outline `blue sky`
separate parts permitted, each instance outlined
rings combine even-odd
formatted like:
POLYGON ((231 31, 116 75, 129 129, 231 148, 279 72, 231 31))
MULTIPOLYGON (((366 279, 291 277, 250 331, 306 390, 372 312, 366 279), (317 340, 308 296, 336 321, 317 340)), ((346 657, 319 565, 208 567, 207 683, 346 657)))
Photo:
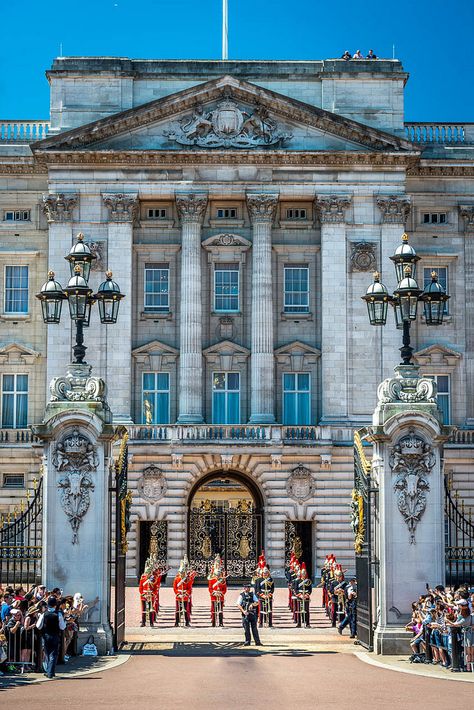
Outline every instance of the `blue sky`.
MULTIPOLYGON (((447 121, 474 121, 474 0, 459 0, 452 4, 441 0, 384 2, 296 0, 229 0, 229 59, 320 59, 340 56, 345 49, 366 51, 372 47, 380 57, 391 57, 395 44, 395 56, 401 60, 410 77, 406 90, 406 120, 447 121)), ((63 56, 118 56, 136 58, 200 58, 219 59, 221 50, 221 0, 51 0, 46 3, 23 0, 19 6, 12 2, 4 3, 1 10, 2 26, 0 49, 0 119, 48 119, 49 89, 44 73, 63 46, 63 56)))

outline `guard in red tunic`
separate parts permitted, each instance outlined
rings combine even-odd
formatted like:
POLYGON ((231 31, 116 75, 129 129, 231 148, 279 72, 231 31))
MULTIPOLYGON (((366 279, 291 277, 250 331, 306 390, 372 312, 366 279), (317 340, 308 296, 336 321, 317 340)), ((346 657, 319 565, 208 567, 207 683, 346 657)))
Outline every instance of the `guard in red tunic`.
POLYGON ((175 626, 183 625, 190 626, 192 607, 192 589, 194 580, 196 573, 189 568, 189 563, 186 555, 181 562, 178 573, 175 578, 173 584, 173 588, 176 600, 175 626))
POLYGON ((163 571, 159 570, 153 559, 149 558, 145 564, 144 572, 141 576, 139 583, 139 590, 141 605, 141 626, 144 627, 147 621, 152 628, 155 622, 159 607, 159 590, 163 571))
POLYGON ((211 602, 211 623, 214 628, 218 623, 219 627, 224 627, 223 618, 224 600, 227 589, 226 576, 222 561, 217 553, 211 571, 208 577, 208 586, 211 602))

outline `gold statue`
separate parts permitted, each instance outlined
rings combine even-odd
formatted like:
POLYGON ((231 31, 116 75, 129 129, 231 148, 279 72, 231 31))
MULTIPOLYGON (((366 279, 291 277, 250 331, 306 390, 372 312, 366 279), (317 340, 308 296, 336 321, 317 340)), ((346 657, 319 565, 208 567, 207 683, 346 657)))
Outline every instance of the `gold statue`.
POLYGON ((149 425, 153 424, 153 415, 152 406, 149 400, 144 398, 143 405, 144 414, 145 422, 148 426, 149 425))

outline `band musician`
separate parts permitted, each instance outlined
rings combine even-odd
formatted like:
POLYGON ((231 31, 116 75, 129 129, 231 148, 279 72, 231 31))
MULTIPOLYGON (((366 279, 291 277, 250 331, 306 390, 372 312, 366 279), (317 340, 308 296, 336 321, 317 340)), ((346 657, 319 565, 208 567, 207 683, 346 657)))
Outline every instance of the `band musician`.
POLYGON ((139 580, 139 590, 141 606, 141 627, 145 626, 147 622, 153 628, 159 609, 159 591, 162 577, 166 570, 160 570, 153 559, 148 558, 145 564, 144 571, 139 580))
POLYGON ((273 626, 273 607, 274 587, 275 587, 273 579, 267 566, 265 566, 262 571, 262 576, 258 578, 255 588, 255 593, 259 600, 259 627, 261 628, 264 624, 268 624, 269 628, 273 626))
POLYGON ((186 556, 181 562, 179 569, 173 583, 173 588, 175 595, 176 602, 175 619, 175 626, 183 625, 190 626, 192 609, 192 590, 196 572, 190 570, 188 561, 186 556))
POLYGON ((225 572, 222 561, 217 553, 211 571, 208 577, 208 586, 211 602, 211 622, 214 628, 217 624, 223 628, 224 597, 227 591, 227 585, 225 572))

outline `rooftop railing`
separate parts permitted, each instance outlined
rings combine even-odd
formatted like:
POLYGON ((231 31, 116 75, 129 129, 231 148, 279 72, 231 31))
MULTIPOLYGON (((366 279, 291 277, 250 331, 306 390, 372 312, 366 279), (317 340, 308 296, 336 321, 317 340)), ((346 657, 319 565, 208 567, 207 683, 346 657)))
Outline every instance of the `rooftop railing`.
POLYGON ((0 143, 28 143, 37 141, 46 138, 48 134, 51 122, 47 121, 32 120, 20 121, 0 120, 0 143))
POLYGON ((474 123, 453 123, 431 122, 428 123, 420 122, 405 123, 405 130, 407 139, 416 144, 423 144, 458 145, 474 143, 474 123))

